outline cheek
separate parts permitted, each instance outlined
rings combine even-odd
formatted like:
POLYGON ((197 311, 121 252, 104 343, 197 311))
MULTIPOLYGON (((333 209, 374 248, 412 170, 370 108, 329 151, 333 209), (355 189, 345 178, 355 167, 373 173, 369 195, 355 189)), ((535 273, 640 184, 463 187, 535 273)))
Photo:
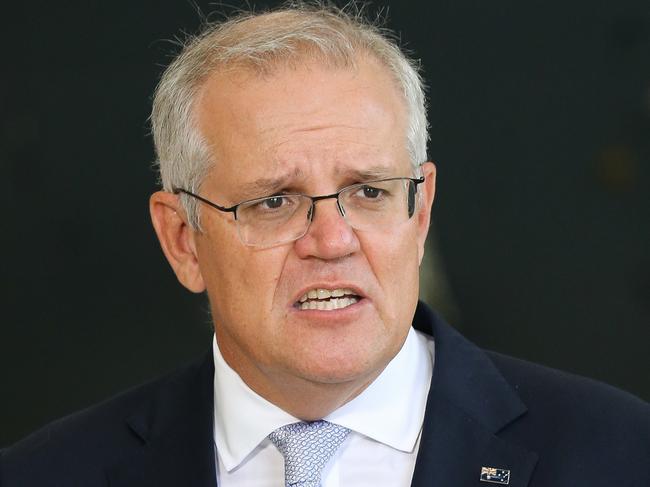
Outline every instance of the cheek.
POLYGON ((237 241, 211 236, 205 238, 204 244, 197 248, 201 270, 205 282, 215 318, 223 322, 238 322, 240 326, 247 322, 256 327, 272 311, 274 298, 284 259, 276 249, 257 250, 246 247, 237 241))
POLYGON ((419 255, 417 235, 413 224, 405 228, 397 229, 389 234, 382 234, 380 238, 369 238, 363 247, 370 266, 383 292, 383 312, 388 320, 401 320, 410 313, 411 308, 417 300, 419 280, 419 255))
POLYGON ((370 264, 377 276, 382 278, 380 282, 387 285, 394 282, 397 286, 397 281, 410 280, 413 273, 417 273, 419 256, 417 233, 414 225, 409 225, 404 228, 397 228, 392 231, 367 239, 363 247, 370 264))

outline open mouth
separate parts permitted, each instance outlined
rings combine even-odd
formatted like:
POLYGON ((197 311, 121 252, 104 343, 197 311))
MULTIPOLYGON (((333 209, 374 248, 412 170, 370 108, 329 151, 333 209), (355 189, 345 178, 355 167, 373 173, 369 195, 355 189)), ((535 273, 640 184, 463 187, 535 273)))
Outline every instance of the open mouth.
POLYGON ((362 298, 356 294, 353 290, 345 288, 335 289, 331 290, 319 288, 313 289, 304 294, 294 306, 302 310, 319 310, 328 311, 346 308, 356 303, 362 298))

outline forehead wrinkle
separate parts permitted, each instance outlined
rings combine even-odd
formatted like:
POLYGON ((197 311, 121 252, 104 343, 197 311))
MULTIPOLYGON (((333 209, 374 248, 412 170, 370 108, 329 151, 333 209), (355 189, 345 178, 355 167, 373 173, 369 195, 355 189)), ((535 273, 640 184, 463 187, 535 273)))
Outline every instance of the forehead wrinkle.
POLYGON ((293 133, 306 133, 330 129, 338 129, 359 130, 363 130, 364 127, 349 125, 336 124, 326 125, 317 125, 309 127, 300 128, 293 131, 293 133))
MULTIPOLYGON (((282 159, 291 159, 296 156, 298 160, 306 162, 312 159, 330 158, 337 159, 344 159, 362 156, 375 158, 381 156, 382 149, 376 140, 371 140, 368 136, 360 137, 352 135, 352 131, 358 131, 366 136, 367 130, 362 126, 331 124, 333 125, 318 125, 293 128, 280 139, 265 147, 264 151, 268 153, 270 151, 274 152, 276 157, 282 159), (308 140, 298 138, 302 134, 314 138, 315 144, 304 146, 308 140), (355 154, 356 148, 369 148, 361 153, 355 154), (341 129, 344 133, 338 133, 341 129), (297 148, 292 147, 296 144, 297 148)), ((267 131, 282 130, 278 127, 272 127, 267 131)))
POLYGON ((288 135, 334 129, 361 131, 367 130, 370 122, 378 117, 390 117, 392 127, 399 126, 405 116, 405 107, 400 106, 397 110, 389 109, 372 102, 365 100, 363 94, 366 90, 366 86, 347 89, 340 93, 326 105, 314 99, 307 100, 305 104, 294 107, 284 107, 280 113, 276 111, 268 112, 256 112, 259 133, 265 135, 288 130, 288 135), (345 123, 340 118, 342 102, 353 114, 356 108, 357 113, 354 121, 349 119, 352 123, 345 123), (305 126, 304 121, 314 119, 313 125, 305 126), (296 122, 301 125, 296 127, 296 122))
POLYGON ((274 144, 274 147, 278 147, 292 141, 294 136, 299 134, 323 131, 341 130, 354 131, 362 131, 368 128, 362 125, 358 125, 335 123, 315 123, 312 125, 300 125, 296 127, 294 120, 283 122, 284 117, 276 115, 270 118, 265 127, 259 125, 258 129, 260 135, 273 135, 276 133, 284 134, 283 139, 274 144))
POLYGON ((396 173, 396 167, 385 165, 374 165, 366 168, 358 168, 354 167, 350 168, 340 168, 338 172, 352 179, 356 179, 362 181, 366 181, 403 176, 400 174, 396 173))

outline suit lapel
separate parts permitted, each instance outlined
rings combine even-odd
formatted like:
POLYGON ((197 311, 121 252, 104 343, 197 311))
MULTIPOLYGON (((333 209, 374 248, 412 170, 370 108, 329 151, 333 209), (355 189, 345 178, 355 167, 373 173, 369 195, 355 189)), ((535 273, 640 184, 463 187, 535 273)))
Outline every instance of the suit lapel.
POLYGON ((537 455, 520 446, 506 442, 498 437, 499 431, 526 413, 526 408, 510 385, 505 380, 485 353, 465 339, 424 306, 419 304, 414 321, 415 327, 435 337, 435 365, 412 486, 423 487, 452 485, 456 487, 487 487, 499 485, 499 482, 480 481, 482 467, 509 471, 508 487, 524 487, 528 485, 530 477, 537 461, 537 455))
POLYGON ((127 452, 122 461, 106 470, 110 487, 161 487, 185 485, 200 487, 216 487, 214 440, 213 435, 213 360, 210 352, 201 363, 191 367, 163 382, 152 394, 152 398, 145 403, 133 414, 126 419, 126 423, 133 433, 135 447, 127 452))

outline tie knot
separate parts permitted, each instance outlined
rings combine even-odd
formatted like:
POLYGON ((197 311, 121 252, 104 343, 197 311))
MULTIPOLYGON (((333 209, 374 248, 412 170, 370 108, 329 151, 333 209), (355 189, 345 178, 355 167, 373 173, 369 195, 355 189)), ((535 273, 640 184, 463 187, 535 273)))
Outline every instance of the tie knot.
POLYGON ((349 432, 347 428, 322 420, 311 422, 303 422, 290 424, 277 429, 268 436, 282 454, 285 461, 285 478, 286 486, 297 487, 319 487, 322 469, 345 439, 349 432))

